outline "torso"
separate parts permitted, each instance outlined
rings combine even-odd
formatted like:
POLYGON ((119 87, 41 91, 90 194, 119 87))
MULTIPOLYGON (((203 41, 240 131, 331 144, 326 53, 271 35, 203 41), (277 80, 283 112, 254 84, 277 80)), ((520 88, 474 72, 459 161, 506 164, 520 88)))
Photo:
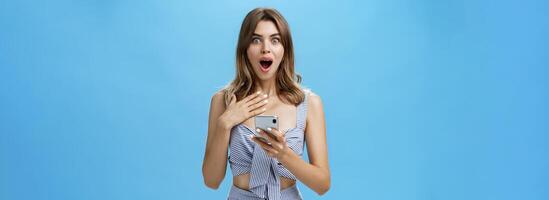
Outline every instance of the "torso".
MULTIPOLYGON (((251 174, 248 173, 244 174, 236 176, 233 177, 233 185, 234 185, 239 188, 245 190, 249 190, 249 183, 250 175, 251 174)), ((295 185, 296 181, 285 177, 280 176, 280 182, 281 190, 292 186, 295 185)))
MULTIPOLYGON (((269 102, 266 108, 266 110, 262 115, 274 115, 278 116, 279 126, 279 130, 284 133, 288 130, 297 127, 297 107, 292 104, 288 104, 283 102, 276 97, 271 97, 267 98, 269 102)), ((250 174, 246 173, 233 177, 233 185, 241 189, 248 190, 249 186, 250 174)), ((280 181, 281 190, 290 187, 294 185, 296 181, 285 177, 280 176, 280 181)), ((244 125, 251 128, 255 127, 255 122, 253 117, 243 122, 244 125)))

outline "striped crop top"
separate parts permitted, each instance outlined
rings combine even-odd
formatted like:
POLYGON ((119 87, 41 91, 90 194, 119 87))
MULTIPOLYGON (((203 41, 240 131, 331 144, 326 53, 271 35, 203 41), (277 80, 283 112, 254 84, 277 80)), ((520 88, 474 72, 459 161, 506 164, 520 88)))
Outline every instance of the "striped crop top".
MULTIPOLYGON (((230 166, 233 176, 237 176, 243 174, 250 173, 249 190, 261 198, 276 199, 280 199, 280 176, 295 180, 297 179, 293 174, 277 161, 276 158, 269 157, 266 153, 260 146, 250 139, 250 135, 255 134, 255 129, 252 129, 241 123, 233 127, 230 132, 229 153, 229 160, 230 166)), ((306 123, 307 105, 307 101, 308 91, 304 91, 305 95, 304 101, 297 105, 297 120, 296 127, 290 129, 284 134, 287 144, 295 153, 301 157, 304 149, 304 132, 306 123)))

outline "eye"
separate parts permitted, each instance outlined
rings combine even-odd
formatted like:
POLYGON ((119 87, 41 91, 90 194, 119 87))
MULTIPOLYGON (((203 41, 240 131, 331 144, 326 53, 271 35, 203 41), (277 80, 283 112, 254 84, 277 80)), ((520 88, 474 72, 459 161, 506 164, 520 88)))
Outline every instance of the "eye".
POLYGON ((273 44, 277 44, 280 43, 280 39, 278 38, 273 38, 272 41, 273 44))
POLYGON ((258 38, 252 38, 252 43, 254 44, 258 44, 262 41, 258 38))

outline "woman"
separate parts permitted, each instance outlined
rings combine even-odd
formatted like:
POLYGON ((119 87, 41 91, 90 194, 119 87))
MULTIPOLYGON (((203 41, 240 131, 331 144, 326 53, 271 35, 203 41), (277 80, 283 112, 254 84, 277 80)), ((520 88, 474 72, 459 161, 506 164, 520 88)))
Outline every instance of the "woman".
POLYGON ((294 72, 294 57, 292 40, 287 22, 275 9, 257 8, 248 13, 241 26, 236 55, 236 77, 227 87, 213 95, 210 109, 207 141, 202 171, 205 183, 210 188, 217 189, 224 178, 228 159, 233 175, 233 182, 228 199, 301 199, 301 195, 295 184, 297 179, 320 195, 328 191, 330 186, 330 175, 328 163, 324 113, 320 97, 307 90, 300 89, 301 77, 294 72), (268 130, 254 129, 254 118, 258 115, 278 115, 279 130, 273 128, 268 130), (310 163, 305 162, 301 157, 305 141, 310 163), (255 133, 264 137, 268 140, 259 140, 255 133))

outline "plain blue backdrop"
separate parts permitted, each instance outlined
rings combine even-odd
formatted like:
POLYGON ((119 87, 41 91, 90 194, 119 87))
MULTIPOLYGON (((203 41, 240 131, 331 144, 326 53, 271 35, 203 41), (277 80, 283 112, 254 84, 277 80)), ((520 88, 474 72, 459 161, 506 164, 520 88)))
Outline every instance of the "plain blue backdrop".
POLYGON ((326 114, 332 185, 328 193, 320 197, 303 184, 299 185, 305 199, 549 199, 549 111, 548 107, 549 27, 549 2, 541 0, 489 1, 468 0, 454 1, 421 0, 357 1, 127 1, 56 1, 2 0, 0 4, 0 200, 45 199, 224 199, 231 184, 230 170, 218 191, 206 188, 202 181, 201 168, 207 130, 207 119, 211 95, 234 78, 235 49, 238 32, 245 13, 258 6, 275 7, 285 16, 291 27, 296 53, 296 69, 304 78, 304 84, 322 97, 326 114))

